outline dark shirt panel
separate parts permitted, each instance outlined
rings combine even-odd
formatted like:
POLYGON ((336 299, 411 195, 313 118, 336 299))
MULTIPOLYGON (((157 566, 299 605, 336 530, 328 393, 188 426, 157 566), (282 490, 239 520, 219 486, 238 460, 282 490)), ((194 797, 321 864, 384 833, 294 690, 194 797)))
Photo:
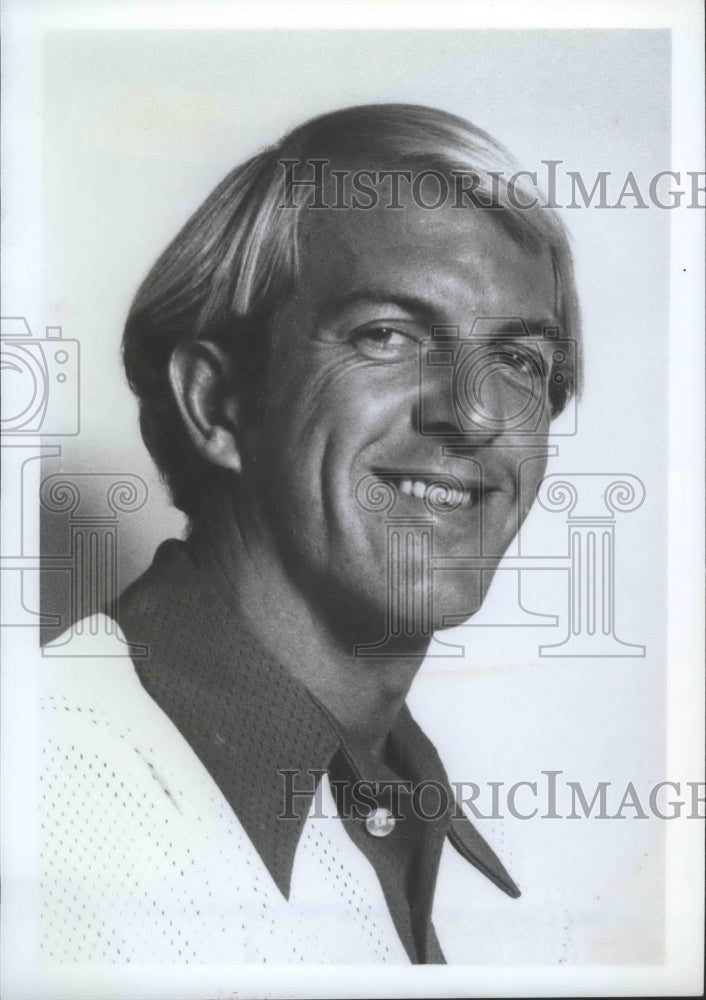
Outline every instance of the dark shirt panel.
POLYGON ((282 894, 288 898, 296 849, 320 779, 328 773, 342 821, 349 836, 374 867, 400 939, 413 963, 441 963, 445 961, 430 919, 441 850, 446 836, 462 855, 512 897, 520 894, 496 856, 456 805, 437 752, 404 705, 388 736, 384 762, 371 757, 284 666, 271 658, 241 624, 227 581, 215 561, 208 561, 187 543, 170 541, 159 547, 151 568, 122 595, 116 615, 128 642, 146 646, 149 654, 134 661, 143 686, 187 740, 213 778, 240 821, 282 894), (394 814, 386 836, 372 836, 365 819, 380 808, 394 814), (363 803, 356 801, 361 782, 365 782, 363 803), (294 795, 284 796, 287 783, 294 795))

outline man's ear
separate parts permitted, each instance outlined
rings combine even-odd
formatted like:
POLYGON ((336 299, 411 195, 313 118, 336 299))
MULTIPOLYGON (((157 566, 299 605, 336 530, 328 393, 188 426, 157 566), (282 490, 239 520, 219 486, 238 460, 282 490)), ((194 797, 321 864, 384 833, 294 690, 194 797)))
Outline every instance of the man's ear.
POLYGON ((194 447, 208 461, 234 472, 240 472, 242 466, 237 437, 238 423, 238 408, 231 361, 221 348, 208 341, 195 341, 177 346, 170 359, 169 368, 170 383, 182 417, 194 447))

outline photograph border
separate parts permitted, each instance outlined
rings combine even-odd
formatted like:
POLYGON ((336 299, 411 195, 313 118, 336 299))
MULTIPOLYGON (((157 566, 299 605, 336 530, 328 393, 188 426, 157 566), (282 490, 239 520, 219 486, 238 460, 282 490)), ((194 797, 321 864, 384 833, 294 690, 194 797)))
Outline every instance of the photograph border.
MULTIPOLYGON (((99 997, 227 997, 627 996, 695 996, 703 987, 704 909, 703 823, 676 822, 667 824, 666 958, 663 966, 559 967, 347 967, 119 967, 70 966, 50 982, 38 980, 35 915, 28 915, 21 899, 39 834, 31 828, 36 803, 27 789, 26 775, 37 772, 37 734, 28 708, 36 694, 36 679, 18 669, 33 658, 36 648, 35 629, 2 629, 2 866, 4 881, 2 936, 3 997, 12 1000, 37 996, 93 1000, 99 997)), ((3 239, 3 315, 14 315, 27 303, 26 314, 40 319, 41 276, 33 265, 41 256, 41 40, 43 31, 144 28, 155 30, 285 28, 397 28, 402 7, 399 2, 315 4, 222 3, 69 4, 64 2, 29 4, 16 0, 5 5, 3 88, 3 184, 6 205, 3 239)), ((669 499, 668 612, 667 773, 703 781, 704 699, 703 658, 704 611, 703 606, 704 212, 671 212, 669 387, 669 499)), ((672 169, 704 170, 702 12, 698 2, 611 2, 573 6, 545 0, 529 9, 514 3, 420 3, 403 6, 405 27, 424 28, 669 28, 673 38, 672 169)), ((2 510, 7 531, 19 530, 39 550, 39 502, 19 510, 2 510)), ((39 607, 39 585, 28 597, 31 606, 39 607)))

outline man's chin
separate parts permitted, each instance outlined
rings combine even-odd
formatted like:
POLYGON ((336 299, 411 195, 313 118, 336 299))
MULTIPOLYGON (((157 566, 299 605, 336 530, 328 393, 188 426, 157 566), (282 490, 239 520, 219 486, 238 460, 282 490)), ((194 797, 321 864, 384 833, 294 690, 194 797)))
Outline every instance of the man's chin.
POLYGON ((430 599, 434 631, 455 627, 475 615, 481 609, 490 586, 493 574, 491 570, 458 570, 448 571, 438 575, 430 599))
POLYGON ((350 601, 336 613, 337 632, 353 647, 378 648, 387 655, 423 654, 431 641, 434 633, 456 627, 475 615, 481 608, 486 594, 479 589, 466 587, 462 589, 443 589, 442 593, 421 592, 398 596, 389 601, 367 602, 354 611, 350 601))

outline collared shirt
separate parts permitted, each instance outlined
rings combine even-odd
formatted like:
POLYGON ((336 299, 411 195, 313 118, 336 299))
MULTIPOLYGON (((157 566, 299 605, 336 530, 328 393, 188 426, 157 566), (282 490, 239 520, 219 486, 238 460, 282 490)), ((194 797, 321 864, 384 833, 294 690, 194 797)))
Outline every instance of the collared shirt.
MULTIPOLYGON (((288 897, 295 854, 322 773, 329 774, 345 830, 375 869, 397 932, 412 962, 444 962, 431 921, 431 908, 442 846, 446 837, 461 855, 512 897, 520 893, 489 846, 456 806, 443 767, 434 748, 404 706, 389 734, 384 765, 373 759, 286 668, 268 656, 237 619, 226 582, 212 562, 204 565, 189 544, 172 541, 162 544, 149 571, 122 596, 117 618, 128 641, 146 646, 150 654, 134 661, 142 684, 195 751, 235 813, 282 895, 288 897), (345 795, 358 782, 394 784, 403 778, 412 792, 402 791, 397 802, 399 818, 389 836, 371 837, 363 815, 351 814, 345 795)), ((390 806, 389 786, 372 798, 377 804, 390 806)))

